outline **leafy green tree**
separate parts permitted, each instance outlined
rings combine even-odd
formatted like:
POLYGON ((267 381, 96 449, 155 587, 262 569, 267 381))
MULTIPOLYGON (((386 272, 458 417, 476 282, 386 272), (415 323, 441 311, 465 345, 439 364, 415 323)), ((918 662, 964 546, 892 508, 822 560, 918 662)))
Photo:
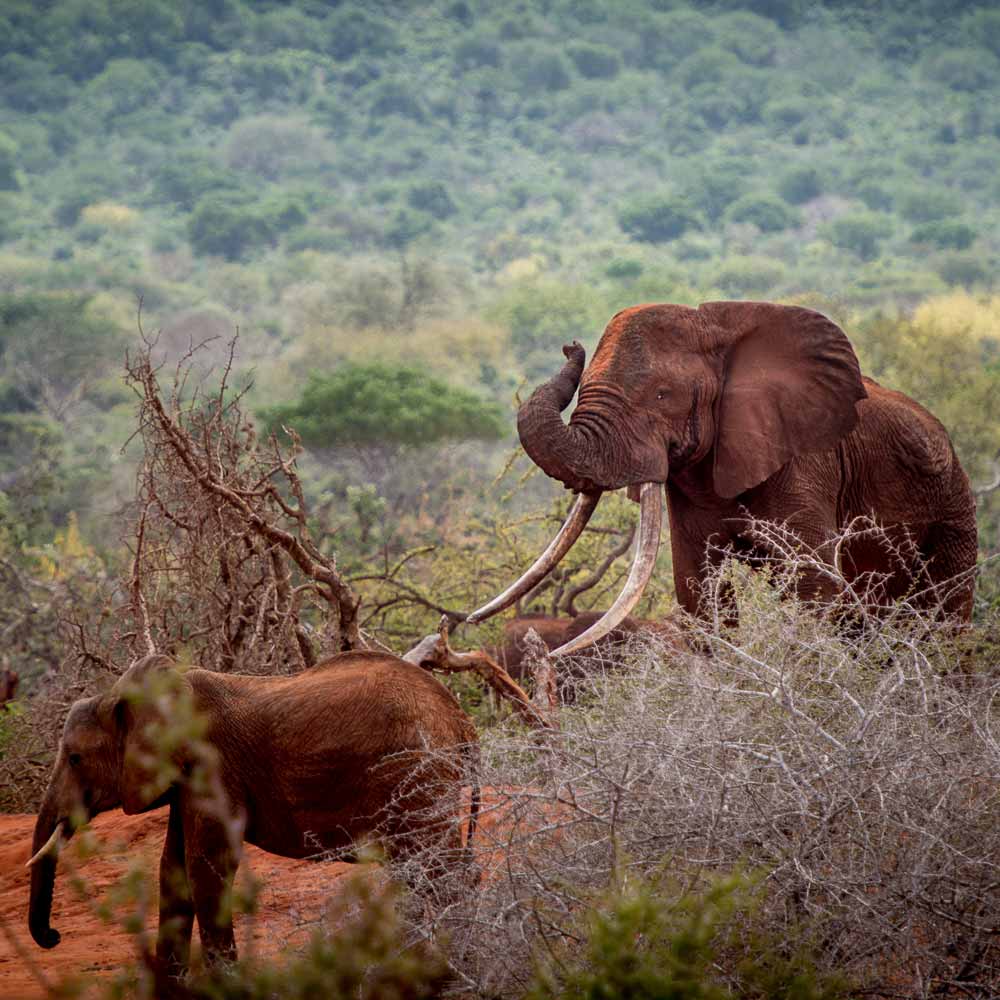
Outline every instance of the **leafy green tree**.
POLYGON ((617 51, 610 46, 581 42, 570 45, 567 49, 568 54, 579 74, 588 79, 612 79, 618 75, 621 70, 621 59, 617 51))
POLYGON ((144 60, 126 58, 111 60, 100 74, 93 78, 86 86, 84 96, 94 107, 107 123, 111 123, 115 117, 135 111, 151 102, 161 93, 161 77, 154 65, 144 60))
POLYGON ((274 226, 266 219, 253 206, 216 195, 208 195, 199 200, 188 221, 187 228, 189 240, 196 254, 222 256, 229 260, 238 260, 254 249, 273 244, 277 235, 274 226))
POLYGON ((444 441, 497 440, 510 430, 497 405, 484 400, 465 389, 453 387, 420 369, 373 364, 349 364, 328 375, 313 375, 298 402, 268 409, 260 415, 269 429, 287 426, 297 431, 306 447, 326 450, 378 446, 425 446, 444 441))
POLYGON ((702 228, 697 214, 684 198, 674 195, 649 195, 636 198, 624 205, 618 213, 618 221, 623 231, 640 242, 656 243, 668 242, 680 236, 690 229, 702 228))
POLYGON ((454 58, 456 68, 463 73, 476 68, 485 67, 499 68, 503 61, 501 47, 492 35, 482 34, 472 34, 464 37, 456 47, 454 58))
POLYGON ((0 131, 0 191, 18 190, 20 186, 17 175, 17 169, 18 147, 16 142, 0 131))
POLYGON ((407 195, 408 204, 413 208, 431 215, 440 220, 445 220, 457 212, 457 208, 445 184, 435 179, 414 184, 410 189, 407 195))
POLYGON ((820 230, 834 245, 851 251, 856 254, 863 260, 872 260, 878 255, 882 239, 890 235, 893 230, 891 219, 882 213, 856 211, 847 213, 822 226, 820 230))
POLYGON ((961 200, 951 191, 920 185, 913 185, 900 190, 895 199, 895 204, 900 214, 910 222, 923 223, 943 220, 961 213, 962 207, 961 200))
POLYGON ((975 240, 977 235, 976 230, 964 223, 956 220, 940 220, 933 222, 929 222, 916 227, 911 234, 911 240, 915 243, 927 243, 943 249, 965 250, 969 248, 975 240))
POLYGON ((972 93, 995 86, 1000 77, 1000 58, 988 49, 975 47, 967 47, 933 51, 929 52, 922 62, 923 73, 931 80, 941 83, 955 91, 972 93))
POLYGON ((522 90, 532 93, 538 90, 551 91, 560 91, 570 87, 571 75, 566 61, 561 52, 554 48, 536 43, 525 43, 513 49, 510 59, 510 69, 519 81, 522 90))
POLYGON ((326 38, 323 49, 337 60, 346 61, 362 53, 374 57, 384 56, 397 46, 394 28, 385 19, 369 12, 362 6, 352 4, 338 8, 326 21, 326 38))
POLYGON ((745 159, 738 157, 711 160, 698 164, 684 181, 683 190, 686 199, 712 221, 719 219, 730 204, 746 192, 748 184, 745 159))
POLYGON ((213 191, 238 191, 241 186, 240 178, 234 173, 219 165, 212 157, 201 151, 182 151, 155 167, 152 177, 152 191, 156 201, 173 203, 184 210, 191 211, 200 198, 213 191))
POLYGON ((763 232, 777 232, 797 225, 799 221, 798 213, 780 198, 768 193, 748 193, 730 204, 724 214, 725 221, 730 222, 753 224, 763 232))
POLYGON ((778 192, 785 201, 795 205, 801 204, 819 196, 823 190, 823 184, 819 170, 813 166, 803 165, 786 170, 778 179, 778 192))

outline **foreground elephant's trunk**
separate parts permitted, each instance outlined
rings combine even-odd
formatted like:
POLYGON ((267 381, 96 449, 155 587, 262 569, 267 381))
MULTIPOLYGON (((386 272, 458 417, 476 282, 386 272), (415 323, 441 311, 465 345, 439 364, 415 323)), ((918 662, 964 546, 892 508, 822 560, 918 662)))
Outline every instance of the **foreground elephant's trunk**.
POLYGON ((527 454, 546 474, 578 492, 599 492, 602 488, 599 470, 593 467, 595 461, 593 443, 579 427, 565 425, 560 414, 570 403, 579 385, 585 362, 585 351, 575 340, 572 345, 564 346, 563 351, 568 360, 558 374, 538 387, 520 408, 517 417, 519 438, 527 454))
POLYGON ((63 834, 63 823, 57 820, 56 806, 47 797, 37 818, 32 845, 31 876, 29 914, 29 929, 33 939, 40 947, 48 949, 56 946, 60 940, 60 933, 50 926, 50 919, 59 844, 63 834))

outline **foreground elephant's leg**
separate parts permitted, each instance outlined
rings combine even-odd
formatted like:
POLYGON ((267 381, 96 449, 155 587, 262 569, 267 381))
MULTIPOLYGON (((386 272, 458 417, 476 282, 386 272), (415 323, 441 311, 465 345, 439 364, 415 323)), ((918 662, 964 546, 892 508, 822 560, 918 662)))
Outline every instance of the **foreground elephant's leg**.
POLYGON ((185 974, 189 967, 191 938, 195 912, 185 865, 183 821, 179 804, 175 802, 170 807, 167 832, 159 869, 159 926, 156 949, 156 965, 158 976, 175 977, 185 974))
POLYGON ((238 862, 231 849, 229 836, 224 826, 216 820, 201 815, 189 807, 184 814, 184 841, 186 869, 199 929, 204 959, 206 966, 236 959, 236 949, 231 904, 233 884, 238 862))

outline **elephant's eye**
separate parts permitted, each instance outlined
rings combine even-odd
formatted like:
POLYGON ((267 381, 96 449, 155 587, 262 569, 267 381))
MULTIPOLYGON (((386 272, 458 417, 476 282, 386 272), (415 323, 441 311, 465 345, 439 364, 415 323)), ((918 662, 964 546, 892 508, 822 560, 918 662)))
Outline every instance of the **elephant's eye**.
POLYGON ((80 754, 76 752, 72 752, 68 754, 68 760, 70 765, 75 767, 79 765, 82 759, 80 754))
POLYGON ((656 400, 661 400, 665 399, 668 395, 668 390, 664 389, 659 389, 656 394, 656 400))

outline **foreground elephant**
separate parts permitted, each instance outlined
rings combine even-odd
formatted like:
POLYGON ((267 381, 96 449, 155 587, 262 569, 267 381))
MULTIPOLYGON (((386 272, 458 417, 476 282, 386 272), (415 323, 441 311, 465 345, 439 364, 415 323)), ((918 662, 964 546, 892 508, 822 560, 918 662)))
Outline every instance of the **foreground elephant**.
MULTIPOLYGON (((156 968, 177 973, 187 968, 194 916, 208 961, 236 956, 232 917, 219 911, 236 871, 241 839, 283 857, 304 858, 325 850, 348 851, 357 840, 380 837, 390 857, 415 857, 431 888, 454 867, 470 865, 470 849, 462 847, 458 822, 463 758, 475 751, 476 731, 450 692, 426 671, 380 652, 346 652, 295 676, 264 677, 175 669, 165 657, 146 657, 123 675, 107 694, 79 701, 70 709, 54 770, 35 826, 28 928, 37 944, 50 949, 61 940, 50 921, 57 853, 77 821, 120 805, 129 815, 170 804, 168 827, 160 867, 160 919, 156 968), (176 725, 186 702, 207 728, 200 741, 178 740, 166 761, 161 747, 172 740, 164 728, 176 725), (198 779, 188 777, 205 764, 198 779)), ((475 794, 469 836, 475 824, 475 794)))
MULTIPOLYGON (((504 593, 468 617, 476 623, 510 605, 539 582, 562 558, 582 531, 604 491, 625 487, 641 503, 639 543, 626 587, 606 618, 558 652, 580 648, 616 626, 638 600, 652 572, 660 533, 661 489, 666 484, 676 595, 683 609, 696 614, 707 562, 726 546, 750 556, 764 556, 748 530, 748 517, 785 524, 801 541, 838 567, 849 582, 884 578, 870 599, 879 605, 904 596, 962 621, 970 618, 977 543, 974 497, 942 424, 916 402, 861 376, 856 356, 844 332, 824 315, 805 308, 753 302, 714 302, 695 308, 667 304, 638 306, 621 311, 609 323, 588 368, 579 343, 563 349, 568 360, 558 375, 538 388, 519 410, 518 427, 523 448, 546 473, 581 495, 561 531, 531 569, 504 593), (873 518, 885 532, 884 539, 859 536, 836 552, 829 541, 856 518, 873 518), (567 427, 559 416, 579 388, 578 402, 567 427)), ((838 595, 831 577, 815 571, 800 576, 803 595, 829 601, 838 595)))

